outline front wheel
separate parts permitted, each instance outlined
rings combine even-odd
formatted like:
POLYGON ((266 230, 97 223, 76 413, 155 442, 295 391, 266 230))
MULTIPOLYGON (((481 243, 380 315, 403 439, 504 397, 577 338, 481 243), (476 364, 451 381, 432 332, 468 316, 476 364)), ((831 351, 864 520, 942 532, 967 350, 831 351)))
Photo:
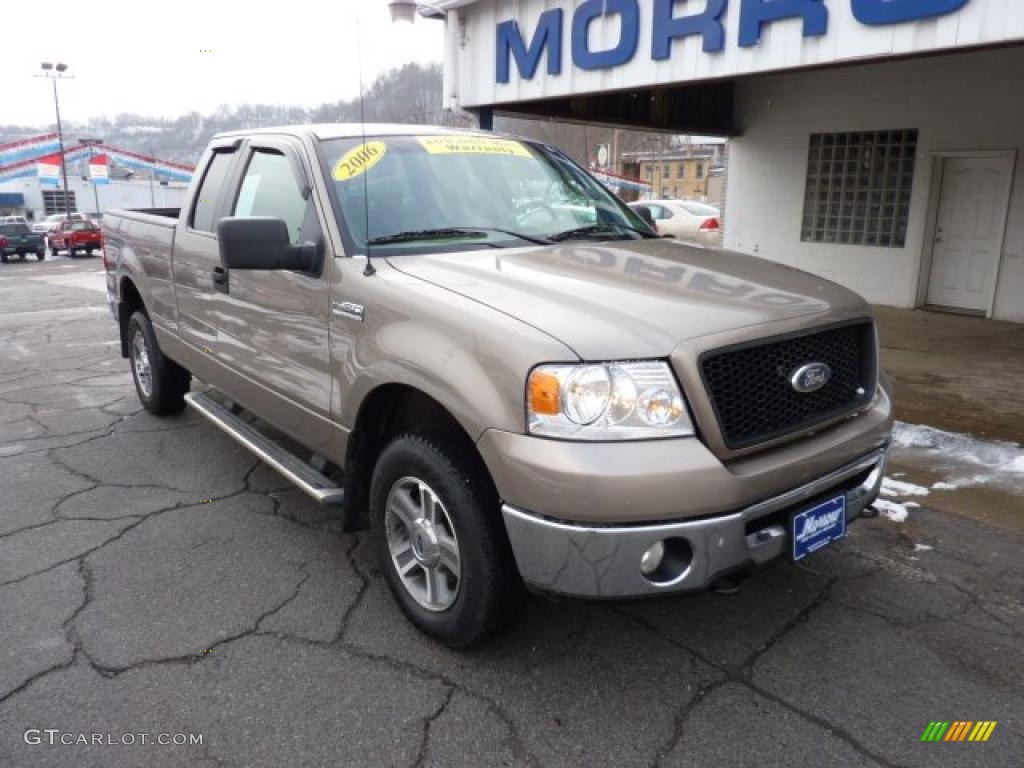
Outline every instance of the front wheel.
POLYGON ((378 558, 392 594, 409 620, 426 634, 453 648, 466 648, 484 641, 515 620, 524 602, 525 590, 517 571, 498 508, 498 500, 481 462, 454 447, 417 435, 403 435, 393 440, 381 453, 373 473, 370 504, 378 558))
POLYGON ((161 416, 179 413, 185 406, 184 395, 188 392, 191 376, 185 369, 161 354, 151 323, 145 313, 138 311, 130 317, 128 329, 129 351, 132 373, 138 396, 144 407, 153 414, 161 416))
POLYGON ((43 261, 45 258, 45 251, 37 251, 36 253, 37 261, 43 261))

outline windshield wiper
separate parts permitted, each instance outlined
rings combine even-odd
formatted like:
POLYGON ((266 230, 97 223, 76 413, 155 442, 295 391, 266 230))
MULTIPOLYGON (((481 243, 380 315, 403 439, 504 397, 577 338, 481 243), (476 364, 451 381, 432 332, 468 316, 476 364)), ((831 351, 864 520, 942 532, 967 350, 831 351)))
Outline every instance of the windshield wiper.
POLYGON ((495 232, 508 235, 522 240, 540 245, 550 245, 554 241, 545 237, 537 235, 530 235, 506 229, 491 227, 468 227, 465 229, 477 229, 489 232, 495 232))
POLYGON ((367 241, 367 245, 378 245, 393 244, 438 239, 474 237, 486 237, 486 232, 475 229, 446 227, 442 228, 419 230, 411 230, 371 239, 367 241))
MULTIPOLYGON (((595 235, 620 235, 624 233, 617 231, 610 226, 604 225, 591 225, 568 230, 548 236, 550 241, 554 242, 558 242, 575 239, 580 239, 595 235)), ((614 227, 636 233, 647 239, 652 239, 659 236, 645 231, 626 224, 616 223, 614 227)))
MULTIPOLYGON (((369 246, 414 242, 428 240, 452 238, 481 238, 486 236, 488 232, 496 232, 529 242, 541 245, 549 245, 552 241, 538 236, 528 235, 509 230, 491 227, 465 226, 467 227, 449 227, 421 230, 412 230, 393 234, 372 239, 367 242, 369 246)), ((488 242, 488 245, 498 247, 496 243, 488 242)))
POLYGON ((591 225, 563 231, 549 236, 551 242, 560 242, 568 240, 585 238, 594 235, 604 234, 615 235, 621 234, 607 226, 601 225, 591 225))

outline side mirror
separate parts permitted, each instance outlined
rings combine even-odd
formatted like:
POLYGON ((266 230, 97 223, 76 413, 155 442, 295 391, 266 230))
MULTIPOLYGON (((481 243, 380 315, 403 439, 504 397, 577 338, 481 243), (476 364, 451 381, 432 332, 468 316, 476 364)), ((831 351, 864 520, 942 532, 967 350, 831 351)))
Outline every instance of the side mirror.
POLYGON ((295 246, 291 244, 287 225, 283 219, 272 217, 229 217, 219 220, 217 230, 221 262, 226 269, 311 271, 315 265, 318 249, 314 244, 295 246))
POLYGON ((632 210, 637 214, 655 231, 657 231, 657 226, 651 210, 648 206, 642 205, 632 206, 632 210))

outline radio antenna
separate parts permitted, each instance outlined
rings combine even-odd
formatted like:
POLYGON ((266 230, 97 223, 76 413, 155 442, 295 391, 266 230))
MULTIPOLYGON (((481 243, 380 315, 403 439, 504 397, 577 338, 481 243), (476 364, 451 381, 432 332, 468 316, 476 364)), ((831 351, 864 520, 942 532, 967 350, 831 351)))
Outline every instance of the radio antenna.
MULTIPOLYGON (((363 74, 361 20, 358 16, 356 20, 357 32, 357 44, 359 87, 360 118, 363 148, 365 148, 367 141, 365 111, 365 100, 363 74)), ((376 270, 372 263, 370 242, 371 238, 370 229, 370 207, 368 193, 368 181, 369 167, 363 173, 365 226, 366 248, 366 265, 362 275, 369 277, 375 274, 376 270)))

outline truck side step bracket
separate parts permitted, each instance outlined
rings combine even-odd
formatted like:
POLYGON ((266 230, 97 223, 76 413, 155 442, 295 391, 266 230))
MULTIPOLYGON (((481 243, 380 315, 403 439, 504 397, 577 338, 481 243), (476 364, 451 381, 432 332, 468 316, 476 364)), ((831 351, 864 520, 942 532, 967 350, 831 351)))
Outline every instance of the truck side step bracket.
POLYGON ((344 491, 323 474, 261 433, 235 413, 201 392, 193 392, 185 396, 187 404, 230 436, 319 502, 326 505, 339 506, 343 503, 344 491))

